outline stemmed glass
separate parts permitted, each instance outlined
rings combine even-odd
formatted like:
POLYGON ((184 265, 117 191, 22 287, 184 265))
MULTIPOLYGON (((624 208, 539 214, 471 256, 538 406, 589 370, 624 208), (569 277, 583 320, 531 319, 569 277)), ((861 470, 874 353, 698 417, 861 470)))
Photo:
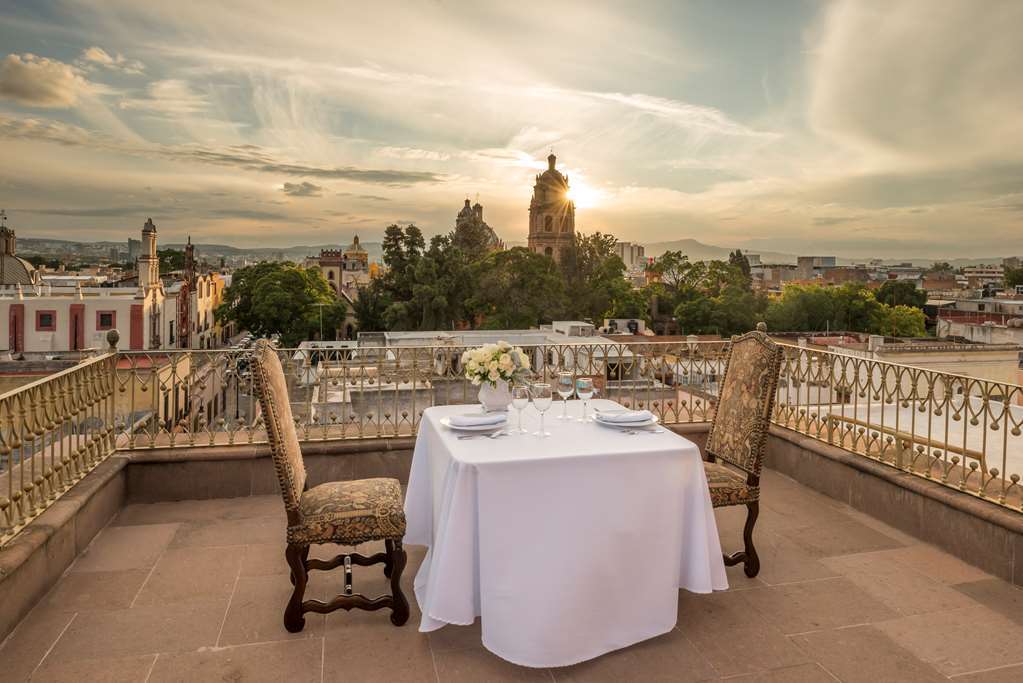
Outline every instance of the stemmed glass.
POLYGON ((578 422, 590 422, 593 420, 587 416, 587 409, 588 401, 592 398, 594 393, 593 380, 590 378, 580 378, 576 380, 576 394, 583 403, 583 407, 582 416, 578 422))
POLYGON ((514 433, 519 434, 523 434, 528 431, 522 427, 522 412, 528 405, 530 401, 530 391, 528 386, 520 385, 512 387, 512 405, 518 412, 518 426, 514 433))
POLYGON ((551 407, 552 401, 552 388, 550 384, 544 383, 537 383, 532 386, 532 394, 533 404, 540 414, 540 424, 539 431, 534 434, 542 439, 551 435, 544 430, 544 413, 551 407))
POLYGON ((567 402, 571 397, 575 391, 573 373, 568 371, 559 371, 557 374, 557 392, 563 400, 563 413, 557 418, 561 420, 567 420, 571 419, 567 412, 567 402))

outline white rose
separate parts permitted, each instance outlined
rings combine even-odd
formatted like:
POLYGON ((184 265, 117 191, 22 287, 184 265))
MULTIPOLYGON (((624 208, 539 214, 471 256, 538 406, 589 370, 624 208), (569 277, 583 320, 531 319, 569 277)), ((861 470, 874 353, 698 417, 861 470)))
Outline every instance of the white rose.
POLYGON ((507 365, 507 364, 511 363, 511 356, 507 353, 502 353, 499 358, 499 362, 503 365, 507 365))
POLYGON ((495 382, 500 379, 500 374, 496 368, 495 369, 491 369, 488 375, 490 381, 495 382))

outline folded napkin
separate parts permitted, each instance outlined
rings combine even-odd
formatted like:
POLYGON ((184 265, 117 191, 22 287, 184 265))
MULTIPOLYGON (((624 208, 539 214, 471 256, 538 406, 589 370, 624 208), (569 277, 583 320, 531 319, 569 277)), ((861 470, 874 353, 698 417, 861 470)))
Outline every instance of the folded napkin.
POLYGON ((469 413, 471 414, 455 415, 450 417, 450 422, 451 426, 464 427, 490 425, 496 426, 507 422, 507 414, 503 413, 491 413, 487 414, 479 413, 469 413))
POLYGON ((598 419, 606 423, 625 424, 650 421, 654 416, 649 410, 638 410, 640 411, 629 410, 620 412, 602 412, 598 413, 598 419))

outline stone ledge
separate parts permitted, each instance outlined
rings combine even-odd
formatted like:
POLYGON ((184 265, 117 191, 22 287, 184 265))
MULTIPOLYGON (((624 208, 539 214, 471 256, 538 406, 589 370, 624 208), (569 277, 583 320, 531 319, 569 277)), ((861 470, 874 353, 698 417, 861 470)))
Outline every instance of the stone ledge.
POLYGON ((0 550, 0 642, 54 584, 80 553, 123 505, 125 497, 125 457, 112 456, 98 466, 46 510, 0 550))
MULTIPOLYGON (((159 447, 119 451, 119 454, 129 459, 132 464, 207 461, 242 460, 251 460, 271 457, 269 445, 265 443, 250 444, 240 443, 231 445, 159 447)), ((414 449, 415 437, 407 436, 301 442, 303 456, 316 455, 345 455, 359 453, 414 449)))

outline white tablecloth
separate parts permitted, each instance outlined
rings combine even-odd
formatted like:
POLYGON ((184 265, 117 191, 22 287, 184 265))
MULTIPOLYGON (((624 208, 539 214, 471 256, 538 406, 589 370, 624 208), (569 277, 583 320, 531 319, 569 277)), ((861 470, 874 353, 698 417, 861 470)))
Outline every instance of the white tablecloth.
MULTIPOLYGON (((408 524, 405 542, 430 546, 415 580, 415 593, 423 614, 419 631, 431 631, 449 624, 470 624, 480 616, 484 647, 508 661, 530 667, 556 667, 577 663, 670 631, 677 621, 678 588, 701 593, 728 588, 714 516, 699 451, 692 442, 671 432, 630 435, 598 425, 555 420, 563 408, 557 400, 546 416, 548 438, 541 440, 531 434, 464 440, 438 423, 440 418, 472 410, 466 406, 435 406, 425 411, 417 438, 405 506, 408 524)), ((539 414, 530 406, 524 413, 525 425, 535 432, 539 414)), ((568 410, 578 417, 582 403, 571 401, 568 410)), ((612 401, 593 400, 590 406, 616 407, 612 401)), ((512 410, 509 423, 514 426, 517 414, 512 410)))

